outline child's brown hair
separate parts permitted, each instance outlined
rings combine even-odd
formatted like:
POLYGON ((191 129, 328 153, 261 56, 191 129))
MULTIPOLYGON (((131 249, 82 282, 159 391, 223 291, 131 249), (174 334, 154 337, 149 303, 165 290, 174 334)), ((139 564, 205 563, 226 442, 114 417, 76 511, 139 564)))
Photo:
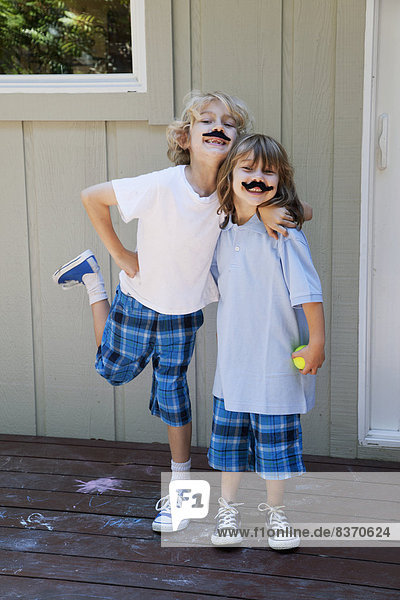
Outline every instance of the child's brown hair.
POLYGON ((294 219, 299 230, 304 222, 304 211, 296 191, 293 177, 294 171, 289 161, 286 151, 281 144, 269 136, 261 134, 250 134, 237 139, 224 162, 219 169, 217 181, 217 190, 220 203, 219 214, 223 212, 227 215, 220 228, 225 228, 231 215, 234 221, 236 213, 233 200, 232 173, 239 160, 246 157, 256 164, 261 160, 264 170, 275 169, 279 178, 276 195, 261 206, 275 205, 281 207, 285 207, 294 219))

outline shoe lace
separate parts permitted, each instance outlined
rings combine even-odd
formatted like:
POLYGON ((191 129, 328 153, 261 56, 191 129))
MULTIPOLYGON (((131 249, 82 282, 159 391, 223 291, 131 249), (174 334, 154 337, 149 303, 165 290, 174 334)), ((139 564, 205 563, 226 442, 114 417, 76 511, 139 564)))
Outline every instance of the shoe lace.
POLYGON ((258 510, 262 512, 264 511, 268 511, 268 515, 269 523, 272 527, 277 527, 281 528, 282 527, 289 526, 289 523, 285 514, 283 510, 285 507, 284 505, 280 506, 271 506, 266 503, 260 503, 258 506, 258 510))
POLYGON ((160 498, 156 504, 154 508, 158 511, 171 511, 170 498, 169 494, 165 496, 160 498))
POLYGON ((237 516, 239 512, 236 507, 241 505, 244 503, 228 503, 224 498, 220 497, 218 501, 220 507, 214 519, 218 519, 218 527, 221 528, 237 527, 237 516))
MULTIPOLYGON (((170 512, 171 510, 170 496, 169 494, 165 496, 160 498, 156 504, 154 508, 158 511, 163 511, 170 512)), ((182 505, 182 499, 181 495, 178 494, 177 499, 177 503, 179 507, 182 505)))

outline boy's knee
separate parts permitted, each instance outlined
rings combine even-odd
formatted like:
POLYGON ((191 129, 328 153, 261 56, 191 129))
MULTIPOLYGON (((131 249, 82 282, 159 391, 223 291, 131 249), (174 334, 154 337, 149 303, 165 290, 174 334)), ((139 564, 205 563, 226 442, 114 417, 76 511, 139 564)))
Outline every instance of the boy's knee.
POLYGON ((101 352, 101 348, 99 348, 97 353, 95 365, 96 371, 113 386, 118 386, 123 385, 131 381, 143 370, 144 366, 130 362, 117 356, 110 356, 109 358, 105 359, 101 352))
POLYGON ((96 363, 95 367, 97 372, 113 386, 119 386, 129 382, 135 377, 133 375, 125 370, 116 370, 115 368, 109 369, 103 365, 100 365, 96 363))

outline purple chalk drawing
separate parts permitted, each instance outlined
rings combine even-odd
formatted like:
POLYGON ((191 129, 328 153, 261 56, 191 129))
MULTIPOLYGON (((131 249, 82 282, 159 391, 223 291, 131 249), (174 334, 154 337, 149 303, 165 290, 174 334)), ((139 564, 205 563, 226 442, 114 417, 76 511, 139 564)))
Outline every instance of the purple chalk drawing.
POLYGON ((113 491, 130 492, 130 490, 121 489, 119 486, 121 485, 122 481, 114 478, 101 478, 85 482, 80 480, 76 480, 80 485, 76 487, 78 487, 78 491, 84 493, 96 493, 96 492, 101 494, 107 491, 113 491))

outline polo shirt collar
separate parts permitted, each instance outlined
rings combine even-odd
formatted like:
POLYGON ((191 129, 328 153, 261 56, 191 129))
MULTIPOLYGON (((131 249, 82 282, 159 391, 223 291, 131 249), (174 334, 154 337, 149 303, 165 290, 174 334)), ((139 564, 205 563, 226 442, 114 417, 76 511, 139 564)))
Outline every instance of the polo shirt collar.
MULTIPOLYGON (((249 230, 258 233, 262 234, 266 234, 266 230, 264 225, 258 217, 256 213, 246 223, 240 226, 240 230, 249 230)), ((232 223, 231 216, 225 229, 228 230, 234 227, 239 228, 238 225, 232 223)))

